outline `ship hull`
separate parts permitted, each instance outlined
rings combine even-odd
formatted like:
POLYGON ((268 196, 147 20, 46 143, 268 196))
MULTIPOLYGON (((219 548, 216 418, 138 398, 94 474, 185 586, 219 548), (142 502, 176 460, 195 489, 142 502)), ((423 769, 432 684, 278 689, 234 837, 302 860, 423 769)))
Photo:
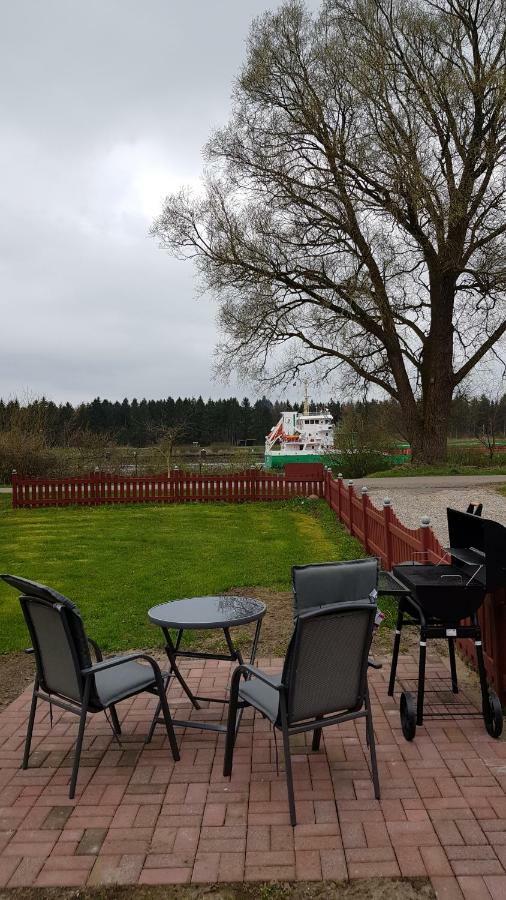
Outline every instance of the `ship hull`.
POLYGON ((264 465, 266 469, 283 468, 286 463, 323 463, 328 453, 321 452, 317 453, 285 453, 280 451, 272 453, 265 452, 264 465))

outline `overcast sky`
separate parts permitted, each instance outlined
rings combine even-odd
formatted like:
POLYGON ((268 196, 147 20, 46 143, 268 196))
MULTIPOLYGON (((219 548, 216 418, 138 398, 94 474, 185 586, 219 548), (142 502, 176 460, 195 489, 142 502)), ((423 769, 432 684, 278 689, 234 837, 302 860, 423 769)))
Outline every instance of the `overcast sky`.
MULTIPOLYGON (((98 395, 114 399, 176 395, 222 396, 249 390, 243 385, 222 386, 212 380, 213 348, 216 342, 215 307, 210 299, 197 299, 191 264, 174 260, 160 250, 147 231, 166 194, 200 177, 202 148, 213 128, 228 121, 232 85, 244 59, 250 22, 257 14, 280 5, 276 0, 75 0, 14 0, 2 4, 0 43, 0 396, 45 395, 57 401, 84 401, 98 395)), ((318 0, 310 0, 309 7, 318 8, 318 0)))

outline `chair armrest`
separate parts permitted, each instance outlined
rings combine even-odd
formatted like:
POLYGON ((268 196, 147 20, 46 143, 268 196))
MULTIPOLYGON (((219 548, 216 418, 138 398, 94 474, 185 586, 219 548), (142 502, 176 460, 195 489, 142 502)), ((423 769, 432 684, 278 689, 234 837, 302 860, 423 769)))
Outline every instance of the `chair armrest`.
POLYGON ((243 664, 234 671, 233 676, 234 681, 239 679, 241 674, 247 675, 249 677, 255 677, 277 691, 282 691, 285 685, 276 682, 261 670, 251 665, 243 664))
POLYGON ((94 640, 87 636, 88 643, 92 648, 95 654, 97 662, 101 662, 103 659, 103 655, 101 650, 98 644, 94 640))
POLYGON ((85 675, 91 675, 125 663, 141 659, 146 660, 151 666, 156 677, 157 673, 161 676, 160 668, 154 659, 146 654, 140 653, 134 653, 118 657, 114 657, 103 660, 91 666, 81 670, 81 674, 85 675))

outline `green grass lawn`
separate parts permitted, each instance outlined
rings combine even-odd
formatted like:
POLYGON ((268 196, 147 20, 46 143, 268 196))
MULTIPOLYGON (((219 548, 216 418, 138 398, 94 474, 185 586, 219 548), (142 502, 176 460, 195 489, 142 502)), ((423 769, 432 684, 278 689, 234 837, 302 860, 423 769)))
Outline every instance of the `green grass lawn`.
MULTIPOLYGON (((0 495, 0 571, 28 577, 51 585, 75 601, 83 613, 88 632, 106 651, 161 645, 161 635, 147 622, 147 609, 157 603, 181 597, 217 593, 237 586, 257 586, 289 590, 291 565, 363 556, 362 546, 339 525, 330 509, 321 501, 294 501, 289 503, 213 504, 12 510, 10 495, 0 495)), ((15 591, 0 581, 0 652, 23 649, 29 641, 15 591)))

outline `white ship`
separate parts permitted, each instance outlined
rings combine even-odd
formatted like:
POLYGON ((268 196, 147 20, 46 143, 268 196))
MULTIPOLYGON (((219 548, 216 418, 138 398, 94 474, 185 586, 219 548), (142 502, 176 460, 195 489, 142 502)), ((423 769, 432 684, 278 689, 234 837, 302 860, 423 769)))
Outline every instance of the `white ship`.
POLYGON ((289 462, 317 462, 322 461, 325 455, 334 449, 334 424, 332 416, 327 409, 317 412, 311 412, 306 398, 302 413, 291 411, 285 411, 278 422, 267 436, 265 443, 265 468, 272 468, 282 467, 289 462))

